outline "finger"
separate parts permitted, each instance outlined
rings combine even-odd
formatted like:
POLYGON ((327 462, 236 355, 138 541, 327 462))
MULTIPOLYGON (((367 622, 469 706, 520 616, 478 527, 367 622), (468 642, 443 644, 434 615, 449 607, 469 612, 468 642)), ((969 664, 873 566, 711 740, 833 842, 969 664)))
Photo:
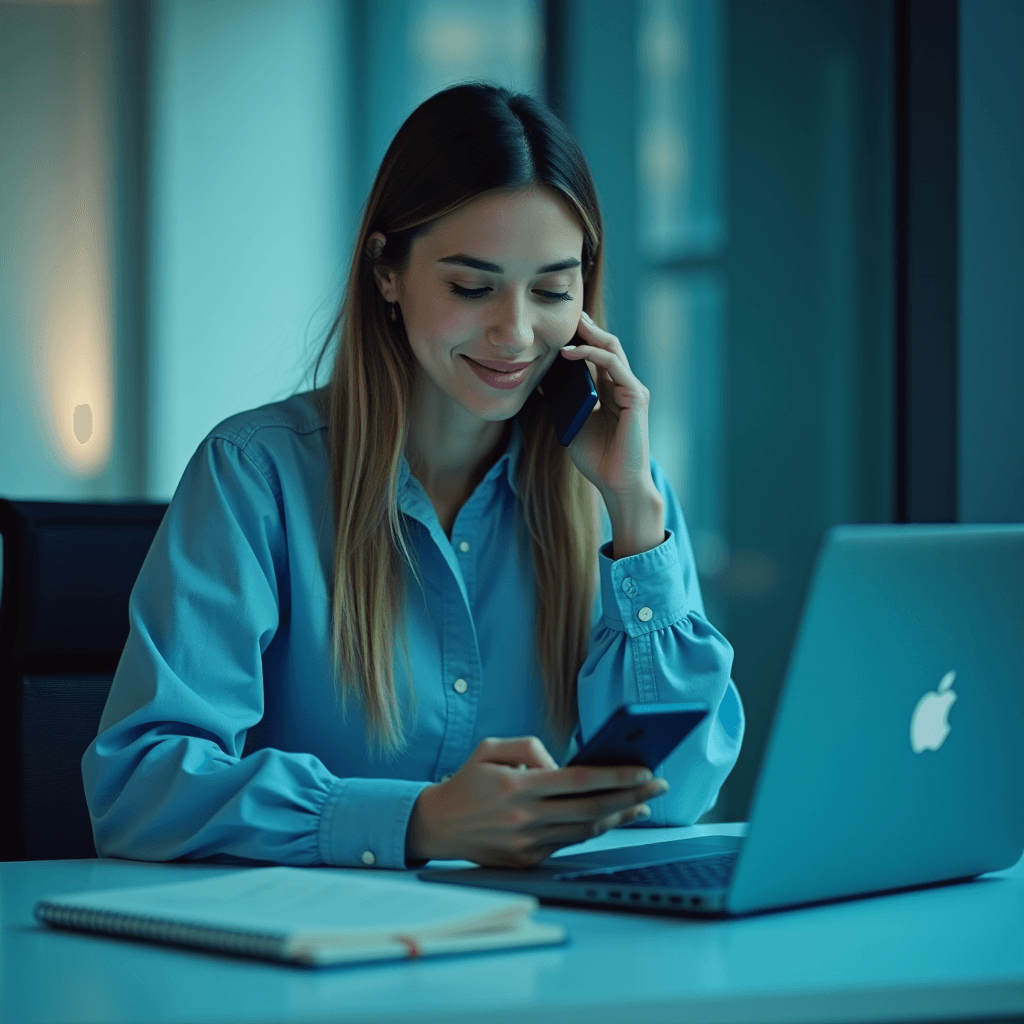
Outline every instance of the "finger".
POLYGON ((522 764, 531 769, 558 770, 558 764, 546 749, 541 741, 535 736, 508 738, 488 738, 480 742, 477 749, 482 759, 490 762, 508 765, 518 769, 522 764))
POLYGON ((521 849, 515 860, 514 866, 535 865, 564 847, 584 842, 613 828, 649 818, 651 809, 645 805, 638 805, 599 820, 580 823, 535 826, 526 832, 533 841, 521 849))
POLYGON ((637 807, 667 791, 667 784, 662 780, 657 780, 644 786, 625 790, 614 790, 603 793, 574 798, 550 799, 543 801, 534 818, 538 824, 551 824, 596 821, 637 807))
POLYGON ((578 326, 583 328, 589 334, 620 346, 621 344, 618 337, 596 323, 593 319, 586 311, 582 311, 578 326))
POLYGON ((639 820, 646 820, 650 815, 650 808, 643 804, 639 804, 611 813, 600 818, 579 822, 538 825, 528 831, 534 839, 533 848, 550 846, 554 848, 585 841, 610 829, 639 820))
POLYGON ((574 346, 565 346, 559 351, 563 358, 570 359, 577 359, 585 357, 589 361, 606 368, 614 375, 614 371, 617 367, 620 375, 635 378, 628 366, 628 362, 615 351, 590 343, 578 343, 574 346))
POLYGON ((642 766, 604 767, 577 765, 564 768, 533 773, 530 782, 531 795, 539 797, 576 797, 597 791, 624 790, 641 786, 652 781, 652 773, 642 766))
POLYGON ((624 349, 618 337, 600 327, 584 312, 579 323, 580 330, 578 332, 585 343, 591 343, 603 349, 609 349, 615 353, 628 368, 629 362, 624 349))
POLYGON ((614 353, 588 345, 578 345, 574 350, 565 351, 563 358, 569 359, 586 357, 588 364, 595 364, 591 369, 591 375, 605 389, 611 389, 613 398, 618 406, 623 409, 642 408, 649 397, 649 392, 628 367, 614 353), (604 367, 604 371, 598 379, 596 366, 604 367))
POLYGON ((583 358, 590 363, 594 364, 591 375, 597 378, 596 367, 602 367, 613 381, 617 383, 635 386, 638 390, 642 386, 629 367, 627 362, 615 352, 590 344, 578 344, 572 348, 566 347, 560 350, 561 357, 570 360, 577 360, 583 358))

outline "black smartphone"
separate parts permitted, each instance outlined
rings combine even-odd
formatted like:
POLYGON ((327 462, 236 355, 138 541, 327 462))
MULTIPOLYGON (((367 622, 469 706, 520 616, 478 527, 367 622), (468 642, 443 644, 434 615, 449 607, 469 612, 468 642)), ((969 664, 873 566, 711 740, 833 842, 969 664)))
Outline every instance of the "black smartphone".
MULTIPOLYGON (((563 357, 559 353, 551 367, 542 379, 538 387, 550 410, 559 442, 566 447, 570 444, 598 401, 599 396, 585 359, 572 360, 563 357)), ((577 333, 570 344, 580 344, 582 340, 577 333)))
POLYGON ((626 704, 619 707, 566 765, 615 766, 644 766, 654 772, 661 763, 709 713, 709 706, 704 703, 685 703, 626 704))

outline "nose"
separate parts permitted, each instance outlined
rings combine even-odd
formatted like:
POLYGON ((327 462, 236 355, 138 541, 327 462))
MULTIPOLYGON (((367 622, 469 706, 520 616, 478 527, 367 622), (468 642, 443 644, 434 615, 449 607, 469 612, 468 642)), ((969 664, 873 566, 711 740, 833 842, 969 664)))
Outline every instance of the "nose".
POLYGON ((504 298, 493 306, 494 317, 487 330, 488 339, 496 349, 501 351, 501 358, 513 359, 528 352, 533 346, 533 330, 528 303, 525 296, 519 294, 516 289, 509 289, 504 298))

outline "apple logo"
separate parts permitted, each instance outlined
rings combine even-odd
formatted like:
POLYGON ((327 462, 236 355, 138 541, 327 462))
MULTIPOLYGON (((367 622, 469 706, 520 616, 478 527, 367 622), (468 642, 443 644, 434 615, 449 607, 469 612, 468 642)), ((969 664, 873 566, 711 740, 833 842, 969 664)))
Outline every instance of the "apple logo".
POLYGON ((912 715, 910 732, 912 748, 916 754, 926 750, 937 750, 941 747, 950 731, 948 716, 951 707, 958 697, 951 688, 956 676, 956 671, 948 671, 942 679, 936 691, 927 692, 918 702, 912 715))

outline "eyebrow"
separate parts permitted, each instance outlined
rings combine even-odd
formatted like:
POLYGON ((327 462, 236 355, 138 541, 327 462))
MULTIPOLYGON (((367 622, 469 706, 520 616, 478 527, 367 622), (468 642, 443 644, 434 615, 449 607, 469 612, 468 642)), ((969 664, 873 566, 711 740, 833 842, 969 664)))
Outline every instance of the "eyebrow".
MULTIPOLYGON (((463 254, 456 254, 452 256, 440 258, 437 262, 456 265, 460 265, 495 274, 504 274, 504 268, 494 263, 463 254)), ((537 275, 551 273, 574 268, 582 265, 579 259, 572 258, 545 265, 537 269, 537 275)))

